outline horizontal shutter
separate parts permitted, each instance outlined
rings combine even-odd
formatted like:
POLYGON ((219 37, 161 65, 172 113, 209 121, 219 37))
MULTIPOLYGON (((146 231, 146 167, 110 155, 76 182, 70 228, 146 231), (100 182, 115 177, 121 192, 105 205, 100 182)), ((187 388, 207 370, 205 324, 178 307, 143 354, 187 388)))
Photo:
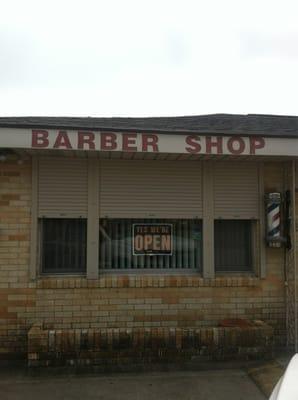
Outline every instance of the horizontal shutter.
POLYGON ((235 218, 248 219, 255 219, 259 217, 259 191, 258 166, 256 163, 244 162, 214 162, 214 218, 220 218, 231 219, 235 218))
POLYGON ((123 218, 147 218, 151 217, 160 218, 188 218, 201 217, 202 213, 202 188, 201 163, 197 161, 184 161, 178 162, 150 160, 101 160, 100 205, 100 217, 123 218))
POLYGON ((39 216, 52 217, 87 217, 88 193, 87 189, 88 181, 87 160, 83 159, 67 158, 41 158, 39 162, 38 191, 38 198, 39 216))

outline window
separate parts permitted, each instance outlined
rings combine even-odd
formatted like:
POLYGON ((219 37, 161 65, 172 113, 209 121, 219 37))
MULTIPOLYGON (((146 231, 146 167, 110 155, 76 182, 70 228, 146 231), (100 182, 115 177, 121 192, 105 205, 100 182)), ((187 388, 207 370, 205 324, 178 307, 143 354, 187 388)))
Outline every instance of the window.
POLYGON ((33 250, 33 263, 41 262, 38 270, 45 274, 70 273, 86 273, 87 278, 97 277, 97 272, 117 270, 121 273, 125 270, 194 271, 203 272, 202 254, 205 260, 204 277, 214 276, 214 272, 246 273, 260 270, 262 257, 261 238, 263 224, 260 204, 262 181, 259 177, 261 169, 256 162, 236 161, 208 161, 133 160, 106 160, 54 157, 42 158, 35 162, 34 176, 37 209, 34 218, 34 227, 39 223, 39 235, 35 245, 39 244, 39 260, 35 259, 33 250), (140 250, 134 251, 133 243, 138 243, 133 232, 133 224, 171 224, 171 251, 144 251, 141 244, 140 250), (89 250, 87 255, 87 243, 93 243, 89 250), (94 245, 99 253, 98 260, 94 245), (89 222, 89 227, 87 240, 87 226, 89 222), (203 237, 205 246, 203 250, 203 237))
POLYGON ((48 218, 43 218, 41 221, 41 243, 42 273, 81 273, 86 271, 86 219, 70 219, 48 218))
POLYGON ((215 272, 248 272, 252 271, 252 249, 251 230, 252 222, 249 220, 216 220, 214 226, 215 265, 215 272))
POLYGON ((202 246, 202 225, 201 220, 195 219, 192 220, 184 219, 101 219, 99 227, 100 232, 99 245, 100 269, 157 269, 161 270, 172 269, 201 270, 202 246), (150 224, 172 224, 172 255, 133 255, 133 232, 133 224, 139 223, 150 224))

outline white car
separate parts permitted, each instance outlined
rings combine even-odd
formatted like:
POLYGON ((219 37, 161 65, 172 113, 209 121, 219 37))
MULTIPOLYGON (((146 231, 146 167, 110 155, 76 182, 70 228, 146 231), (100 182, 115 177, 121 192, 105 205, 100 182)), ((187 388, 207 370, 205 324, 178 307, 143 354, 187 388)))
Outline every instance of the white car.
POLYGON ((298 353, 292 357, 292 358, 284 374, 280 379, 276 385, 273 391, 269 400, 298 400, 298 353))

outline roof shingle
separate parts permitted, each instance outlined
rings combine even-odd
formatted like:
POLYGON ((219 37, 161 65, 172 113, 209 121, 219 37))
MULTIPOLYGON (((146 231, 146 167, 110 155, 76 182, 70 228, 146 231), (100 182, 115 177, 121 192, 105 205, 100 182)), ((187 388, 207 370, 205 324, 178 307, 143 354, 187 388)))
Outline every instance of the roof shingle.
POLYGON ((245 115, 225 114, 212 114, 210 115, 167 117, 122 118, 65 117, 0 117, 0 128, 24 128, 65 129, 103 130, 110 131, 128 131, 151 132, 179 134, 188 133, 197 133, 203 135, 258 135, 276 137, 298 137, 298 116, 284 116, 252 114, 245 115))

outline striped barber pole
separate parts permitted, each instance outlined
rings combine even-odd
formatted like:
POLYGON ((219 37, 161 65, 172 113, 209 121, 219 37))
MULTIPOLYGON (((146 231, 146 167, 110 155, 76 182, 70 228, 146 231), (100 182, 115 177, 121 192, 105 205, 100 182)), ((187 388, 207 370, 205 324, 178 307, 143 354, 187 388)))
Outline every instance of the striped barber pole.
POLYGON ((281 199, 281 193, 269 193, 267 196, 267 237, 268 245, 272 247, 280 247, 281 243, 277 240, 281 238, 281 215, 280 211, 281 199))

